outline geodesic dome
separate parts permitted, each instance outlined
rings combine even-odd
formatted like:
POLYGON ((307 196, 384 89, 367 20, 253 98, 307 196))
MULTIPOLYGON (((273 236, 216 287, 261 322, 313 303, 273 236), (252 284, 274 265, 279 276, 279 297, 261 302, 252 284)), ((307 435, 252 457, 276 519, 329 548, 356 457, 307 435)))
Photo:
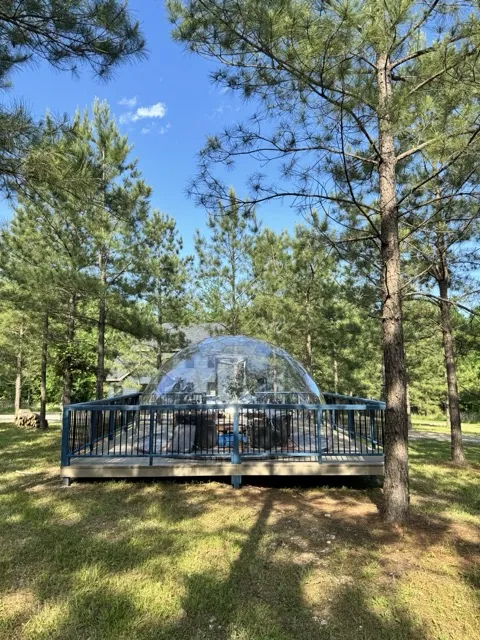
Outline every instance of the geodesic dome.
POLYGON ((220 336, 207 338, 199 343, 187 347, 168 360, 150 382, 143 393, 142 404, 160 404, 202 402, 222 403, 237 402, 248 403, 263 402, 294 403, 300 402, 313 403, 323 402, 319 389, 302 365, 285 351, 264 341, 243 336, 220 336))

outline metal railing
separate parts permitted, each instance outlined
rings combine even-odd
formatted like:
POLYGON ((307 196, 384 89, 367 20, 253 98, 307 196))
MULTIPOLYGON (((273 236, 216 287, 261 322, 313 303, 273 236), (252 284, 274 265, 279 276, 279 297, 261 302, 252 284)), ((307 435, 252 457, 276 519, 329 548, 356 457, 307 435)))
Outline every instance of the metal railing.
POLYGON ((63 414, 62 465, 69 465, 73 459, 106 458, 146 458, 152 466, 157 458, 200 459, 228 459, 235 463, 250 459, 277 459, 322 460, 323 456, 334 457, 377 456, 383 454, 384 403, 348 397, 353 403, 308 404, 302 403, 207 404, 203 403, 139 405, 140 393, 103 400, 66 406, 63 414))

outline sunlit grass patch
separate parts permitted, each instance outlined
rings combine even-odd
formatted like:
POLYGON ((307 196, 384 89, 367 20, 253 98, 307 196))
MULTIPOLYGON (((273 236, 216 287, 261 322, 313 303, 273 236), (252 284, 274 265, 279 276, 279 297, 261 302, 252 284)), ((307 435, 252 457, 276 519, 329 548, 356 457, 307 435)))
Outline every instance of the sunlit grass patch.
MULTIPOLYGON (((445 419, 438 419, 415 415, 412 418, 412 426, 415 431, 426 431, 436 433, 450 434, 450 428, 447 424, 445 419)), ((480 423, 476 422, 464 422, 462 425, 462 432, 466 435, 475 435, 480 436, 480 423)))

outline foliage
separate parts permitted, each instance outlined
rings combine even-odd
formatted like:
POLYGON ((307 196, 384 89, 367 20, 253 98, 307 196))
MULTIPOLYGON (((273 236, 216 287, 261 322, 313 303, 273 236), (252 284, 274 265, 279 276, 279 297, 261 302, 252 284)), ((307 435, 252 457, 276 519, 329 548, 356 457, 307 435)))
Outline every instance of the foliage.
MULTIPOLYGON (((0 87, 4 90, 10 86, 9 78, 16 71, 27 65, 45 60, 56 68, 76 73, 82 67, 87 66, 96 74, 105 78, 120 62, 142 55, 145 44, 138 24, 132 17, 125 3, 114 0, 29 0, 21 2, 14 0, 0 0, 0 31, 1 45, 0 68, 0 87)), ((0 189, 10 194, 12 189, 29 190, 42 183, 42 175, 49 170, 49 159, 41 151, 41 127, 34 122, 24 107, 19 104, 11 106, 2 103, 0 110, 0 189), (40 149, 34 159, 28 152, 39 145, 40 149)))
POLYGON ((195 238, 195 244, 197 255, 197 275, 200 285, 198 295, 202 297, 203 303, 208 316, 224 325, 228 334, 241 334, 244 326, 244 310, 250 302, 253 292, 253 283, 250 271, 251 263, 249 257, 252 242, 258 229, 254 213, 247 214, 239 204, 234 190, 230 189, 228 197, 228 206, 218 203, 218 210, 208 216, 207 225, 211 233, 207 240, 197 231, 195 238))
POLYGON ((145 223, 141 257, 139 265, 143 280, 142 286, 143 292, 142 297, 146 304, 144 312, 151 320, 156 343, 156 363, 159 368, 162 361, 162 354, 174 351, 178 346, 172 330, 188 322, 189 308, 187 291, 189 283, 188 272, 192 264, 192 257, 182 257, 183 241, 177 229, 175 219, 154 210, 145 223))
POLYGON ((265 338, 285 348, 298 358, 312 373, 322 389, 380 397, 380 385, 379 338, 374 314, 364 299, 365 306, 358 304, 358 286, 348 275, 345 264, 332 252, 329 244, 311 228, 297 224, 293 237, 286 233, 276 234, 267 228, 257 239, 252 251, 255 292, 248 314, 252 330, 260 337, 265 338))

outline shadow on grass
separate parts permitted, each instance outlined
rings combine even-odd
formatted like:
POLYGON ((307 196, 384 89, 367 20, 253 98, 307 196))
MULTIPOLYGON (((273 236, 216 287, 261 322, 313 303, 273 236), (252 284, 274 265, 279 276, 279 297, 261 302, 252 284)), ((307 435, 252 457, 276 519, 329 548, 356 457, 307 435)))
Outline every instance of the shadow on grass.
POLYGON ((426 640, 427 635, 403 607, 397 608, 395 618, 389 620, 383 619, 372 610, 370 596, 359 583, 337 586, 328 590, 330 596, 319 611, 305 602, 304 584, 312 568, 319 563, 317 529, 309 529, 310 534, 300 533, 292 523, 297 521, 297 508, 291 517, 275 522, 275 529, 291 531, 290 547, 298 543, 297 557, 307 559, 296 562, 289 561, 274 553, 266 541, 273 526, 269 521, 275 501, 275 493, 269 490, 254 523, 227 578, 221 581, 210 570, 187 578, 187 591, 182 604, 185 614, 183 620, 158 631, 158 638, 201 638, 290 639, 322 637, 337 638, 374 637, 378 640, 400 638, 407 640, 426 640), (193 627, 197 630, 196 636, 191 633, 193 627))

